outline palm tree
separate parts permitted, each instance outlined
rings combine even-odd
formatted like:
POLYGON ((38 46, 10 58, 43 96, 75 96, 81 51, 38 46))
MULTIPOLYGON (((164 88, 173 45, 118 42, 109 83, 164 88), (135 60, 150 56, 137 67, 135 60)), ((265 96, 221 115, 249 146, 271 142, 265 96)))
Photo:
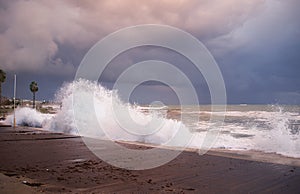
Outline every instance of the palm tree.
POLYGON ((36 82, 34 81, 32 81, 30 85, 30 90, 33 94, 33 110, 35 107, 35 94, 38 90, 38 86, 36 82))
POLYGON ((2 84, 3 83, 4 83, 6 78, 6 74, 1 68, 0 71, 0 105, 2 105, 2 86, 1 88, 2 84))

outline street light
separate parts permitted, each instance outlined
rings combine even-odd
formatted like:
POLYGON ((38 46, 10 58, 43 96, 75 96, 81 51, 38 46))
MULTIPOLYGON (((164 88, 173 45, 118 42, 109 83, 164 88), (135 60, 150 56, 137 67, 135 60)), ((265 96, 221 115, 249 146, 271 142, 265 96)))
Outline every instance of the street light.
POLYGON ((14 99, 13 97, 14 103, 13 102, 14 106, 14 115, 13 126, 15 130, 16 124, 16 119, 15 110, 15 106, 16 102, 15 104, 16 98, 16 73, 14 76, 14 99))

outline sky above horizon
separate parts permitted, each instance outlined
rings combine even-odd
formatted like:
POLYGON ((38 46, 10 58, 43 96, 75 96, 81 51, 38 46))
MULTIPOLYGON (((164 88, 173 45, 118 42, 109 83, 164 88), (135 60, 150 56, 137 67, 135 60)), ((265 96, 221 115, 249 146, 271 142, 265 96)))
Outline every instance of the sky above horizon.
MULTIPOLYGON (((103 0, 99 1, 87 0, 83 1, 77 0, 14 0, 8 1, 0 0, 0 66, 7 74, 6 82, 2 86, 3 96, 13 97, 13 75, 17 73, 18 81, 17 93, 19 98, 30 99, 32 95, 29 89, 30 82, 34 80, 39 84, 39 90, 37 96, 37 100, 53 100, 55 92, 61 87, 64 82, 71 82, 81 61, 89 49, 100 40, 109 34, 117 30, 134 25, 145 24, 161 24, 173 26, 188 32, 202 42, 213 55, 223 75, 227 93, 227 100, 229 104, 300 104, 300 0, 158 0, 103 0)), ((178 53, 162 48, 148 46, 140 48, 131 49, 112 60, 98 82, 110 89, 118 77, 124 70, 134 64, 146 60, 161 60, 172 64, 184 72, 194 85, 198 94, 200 103, 210 103, 210 96, 205 80, 195 72, 192 64, 178 53)), ((175 94, 170 88, 158 82, 149 82, 137 87, 132 96, 132 101, 144 104, 153 101, 162 101, 168 104, 174 104, 178 102, 175 94)))

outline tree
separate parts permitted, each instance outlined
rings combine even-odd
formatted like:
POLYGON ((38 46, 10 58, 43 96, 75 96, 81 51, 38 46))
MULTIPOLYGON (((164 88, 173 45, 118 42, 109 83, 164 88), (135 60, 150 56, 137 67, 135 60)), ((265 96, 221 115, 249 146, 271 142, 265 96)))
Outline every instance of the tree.
POLYGON ((32 81, 30 85, 30 90, 33 94, 33 110, 35 107, 35 94, 38 90, 38 86, 36 82, 34 81, 32 81))
POLYGON ((1 68, 0 70, 0 105, 2 105, 2 83, 4 83, 6 78, 6 74, 1 68))

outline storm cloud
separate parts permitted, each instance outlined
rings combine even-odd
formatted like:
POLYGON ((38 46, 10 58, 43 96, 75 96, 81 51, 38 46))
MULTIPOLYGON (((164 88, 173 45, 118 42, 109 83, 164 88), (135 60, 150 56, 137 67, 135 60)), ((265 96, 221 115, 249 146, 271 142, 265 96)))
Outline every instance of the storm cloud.
MULTIPOLYGON (((0 1, 0 67, 10 74, 16 73, 23 77, 23 88, 27 88, 28 82, 35 78, 42 86, 46 86, 50 90, 40 92, 40 98, 53 98, 53 93, 63 82, 72 80, 79 64, 88 49, 108 34, 122 28, 134 25, 151 23, 171 25, 187 31, 196 37, 205 44, 215 57, 223 74, 230 103, 300 103, 299 78, 300 27, 298 23, 300 3, 296 0, 230 0, 226 1, 216 0, 209 1, 205 0, 133 0, 69 1, 65 0, 39 1, 14 0, 10 1, 0 1)), ((134 63, 147 59, 161 59, 171 63, 182 69, 195 84, 199 86, 199 96, 208 92, 203 79, 195 75, 191 64, 179 55, 170 52, 152 48, 146 48, 126 53, 114 60, 103 76, 103 80, 108 86, 113 83, 122 70, 134 63)), ((11 79, 9 77, 4 90, 4 95, 10 96, 11 79)), ((21 97, 29 97, 25 90, 19 92, 21 97)), ((209 95, 203 95, 203 103, 208 102, 209 95)))

